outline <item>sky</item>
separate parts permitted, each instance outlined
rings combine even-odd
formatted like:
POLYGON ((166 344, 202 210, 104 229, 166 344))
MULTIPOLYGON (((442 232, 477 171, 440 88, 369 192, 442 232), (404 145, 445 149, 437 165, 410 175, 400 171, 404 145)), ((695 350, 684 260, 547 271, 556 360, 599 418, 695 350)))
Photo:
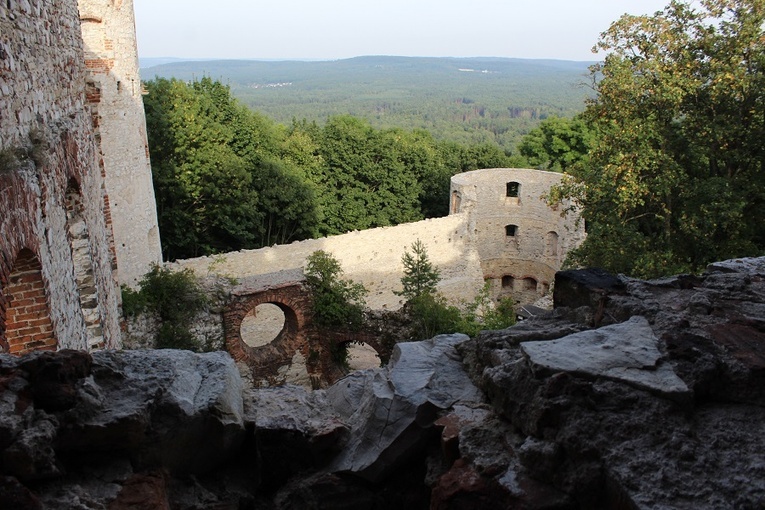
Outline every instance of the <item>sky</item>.
POLYGON ((303 59, 339 59, 365 55, 544 58, 585 61, 600 60, 591 50, 600 33, 623 14, 651 14, 668 4, 669 0, 262 0, 134 0, 139 51, 141 58, 154 57, 298 60, 303 59))

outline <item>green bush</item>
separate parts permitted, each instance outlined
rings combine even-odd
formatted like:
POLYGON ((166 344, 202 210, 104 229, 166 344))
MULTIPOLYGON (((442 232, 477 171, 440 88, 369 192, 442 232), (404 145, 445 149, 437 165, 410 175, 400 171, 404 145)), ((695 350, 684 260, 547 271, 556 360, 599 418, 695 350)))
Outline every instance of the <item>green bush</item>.
POLYGON ((311 291, 314 303, 314 319, 318 326, 347 328, 353 330, 358 330, 361 326, 363 321, 364 303, 363 299, 367 292, 363 285, 342 279, 343 271, 339 263, 333 256, 326 252, 319 250, 309 255, 305 273, 306 281, 311 291))
POLYGON ((195 315, 207 306, 208 300, 192 270, 186 269, 175 271, 155 264, 142 278, 139 283, 139 290, 135 291, 124 286, 122 287, 123 313, 127 318, 146 312, 155 314, 161 323, 155 339, 156 348, 168 348, 198 351, 209 349, 209 345, 203 345, 195 338, 190 329, 190 325, 195 315))

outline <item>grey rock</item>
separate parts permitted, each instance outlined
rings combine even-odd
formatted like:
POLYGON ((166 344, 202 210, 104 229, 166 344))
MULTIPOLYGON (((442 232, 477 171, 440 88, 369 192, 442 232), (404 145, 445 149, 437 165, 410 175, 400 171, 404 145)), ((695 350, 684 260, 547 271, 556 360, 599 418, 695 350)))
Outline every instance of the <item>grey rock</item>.
POLYGON ((350 472, 372 481, 379 481, 403 462, 427 437, 439 410, 447 409, 459 402, 480 402, 483 398, 481 392, 474 386, 461 364, 456 346, 468 339, 463 335, 442 335, 426 341, 397 344, 387 369, 373 369, 354 373, 327 389, 328 401, 349 426, 351 434, 343 449, 330 465, 329 469, 338 472, 350 472))
POLYGON ((244 431, 242 385, 237 368, 228 354, 221 352, 198 354, 187 351, 165 350, 147 351, 105 351, 94 353, 92 375, 81 383, 79 404, 65 415, 68 427, 60 433, 63 449, 127 450, 137 465, 163 465, 172 471, 195 472, 207 470, 233 453, 242 440, 244 431))
POLYGON ((675 398, 689 398, 690 391, 684 382, 678 377, 667 363, 662 362, 662 354, 658 348, 658 341, 645 317, 636 316, 625 322, 593 330, 576 333, 557 340, 521 343, 521 351, 526 355, 533 369, 543 369, 554 372, 568 372, 597 377, 603 377, 619 381, 675 398))
POLYGON ((752 275, 758 274, 761 275, 765 275, 765 257, 744 257, 746 258, 731 259, 710 264, 706 267, 708 272, 712 272, 716 271, 721 272, 729 272, 742 273, 752 275))

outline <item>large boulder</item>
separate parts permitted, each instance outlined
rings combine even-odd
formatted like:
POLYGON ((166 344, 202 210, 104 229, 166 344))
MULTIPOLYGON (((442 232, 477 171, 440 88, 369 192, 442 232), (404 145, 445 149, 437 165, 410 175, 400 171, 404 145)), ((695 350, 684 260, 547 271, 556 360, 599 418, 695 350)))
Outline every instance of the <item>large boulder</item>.
POLYGON ((336 472, 349 472, 373 482, 379 482, 425 444, 432 435, 434 422, 441 412, 459 403, 480 403, 483 399, 482 393, 474 385, 465 371, 455 348, 458 344, 467 340, 467 335, 440 335, 430 340, 396 344, 388 368, 357 372, 339 381, 327 390, 328 400, 337 413, 348 423, 351 433, 343 449, 330 465, 330 469, 336 472))

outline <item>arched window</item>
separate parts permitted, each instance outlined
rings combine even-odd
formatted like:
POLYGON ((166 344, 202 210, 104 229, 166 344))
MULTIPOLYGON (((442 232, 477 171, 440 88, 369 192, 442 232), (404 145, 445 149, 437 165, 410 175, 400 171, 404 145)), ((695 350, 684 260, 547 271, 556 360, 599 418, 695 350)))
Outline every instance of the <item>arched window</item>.
POLYGON ((545 252, 545 256, 557 257, 558 253, 558 241, 559 237, 557 233, 553 231, 551 231, 546 234, 545 252))
POLYGON ((536 291, 537 287, 537 282, 538 281, 533 278, 529 277, 523 279, 523 289, 529 291, 536 291))
POLYGON ((511 225, 506 225, 505 228, 505 235, 508 237, 515 237, 517 233, 518 228, 517 225, 511 225))
POLYGON ((506 197, 518 198, 520 195, 520 183, 513 181, 506 183, 506 197))
POLYGON ((460 209, 461 203, 461 196, 459 192, 455 191, 452 192, 451 211, 453 213, 458 213, 460 209))
POLYGON ((240 327, 240 333, 243 341, 251 347, 261 347, 272 343, 282 332, 285 328, 286 324, 286 316, 283 309, 277 305, 272 303, 263 303, 250 310, 243 320, 240 327))
POLYGON ((514 286, 514 282, 515 280, 513 276, 509 275, 504 275, 502 278, 502 288, 505 289, 512 289, 514 286))

